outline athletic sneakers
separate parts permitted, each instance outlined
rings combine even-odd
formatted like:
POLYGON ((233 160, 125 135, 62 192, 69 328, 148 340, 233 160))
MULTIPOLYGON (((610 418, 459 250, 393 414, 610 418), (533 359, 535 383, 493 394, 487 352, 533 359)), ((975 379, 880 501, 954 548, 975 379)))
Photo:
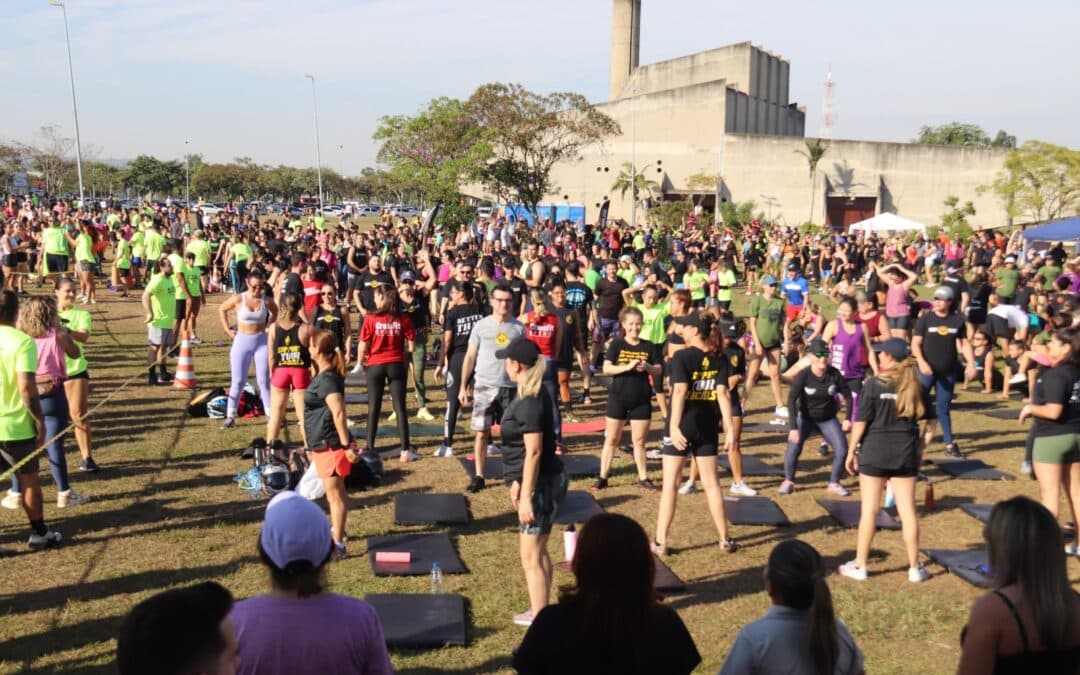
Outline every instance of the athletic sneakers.
POLYGON ((1080 549, 1078 549, 1078 545, 1075 543, 1071 543, 1064 546, 1064 551, 1067 556, 1075 557, 1080 555, 1080 549))
POLYGON ((575 424, 582 422, 577 416, 570 412, 567 412, 562 415, 562 421, 566 423, 575 424))
POLYGON ((789 415, 788 407, 784 406, 777 406, 774 411, 775 416, 779 418, 788 419, 789 415))
POLYGON ((841 497, 846 497, 850 496, 850 491, 841 484, 839 483, 827 483, 826 492, 841 497))
POLYGON ((818 456, 824 458, 830 456, 830 449, 827 443, 822 442, 819 447, 818 452, 818 456))
POLYGON ((221 430, 227 430, 231 429, 235 427, 236 421, 234 417, 227 417, 224 421, 221 426, 221 430))
POLYGON ((648 478, 646 478, 638 481, 638 487, 644 490, 649 491, 655 491, 659 488, 648 478))
POLYGON ((1032 465, 1030 461, 1025 460, 1020 463, 1020 472, 1024 475, 1031 475, 1033 470, 1032 465))
POLYGON ((1010 384, 1024 384, 1027 382, 1027 378, 1026 374, 1019 373, 1012 376, 1009 381, 1010 384))
POLYGON ((729 554, 734 553, 739 550, 740 546, 735 541, 730 539, 720 541, 720 549, 725 553, 729 554))
POLYGON ((534 616, 531 609, 513 616, 513 623, 517 625, 526 627, 531 626, 534 616))
POLYGON ((22 498, 21 493, 9 489, 3 498, 0 502, 0 505, 7 509, 16 510, 22 507, 22 498))
POLYGON ((595 481, 591 487, 592 490, 600 490, 608 488, 608 479, 604 477, 598 477, 595 481))
POLYGON ((730 487, 730 493, 737 496, 742 496, 749 497, 757 495, 757 491, 744 483, 746 482, 739 481, 733 481, 730 487))
POLYGON ((646 459, 656 461, 661 460, 663 456, 661 448, 653 448, 646 451, 646 459))
POLYGON ((390 413, 390 414, 387 418, 387 422, 396 422, 397 417, 396 416, 396 411, 394 411, 390 413))
POLYGON ((921 565, 917 566, 919 567, 909 568, 908 573, 908 581, 914 583, 919 583, 929 579, 932 575, 921 565))
POLYGON ((489 444, 487 450, 487 456, 492 457, 496 457, 501 456, 501 448, 494 444, 489 444))
POLYGON ((342 560, 348 557, 346 543, 346 539, 341 542, 334 542, 334 549, 332 553, 332 559, 336 561, 338 560, 342 560))
POLYGON ((79 471, 92 473, 97 472, 101 469, 100 468, 93 459, 92 457, 82 461, 78 467, 79 471))
POLYGON ((469 484, 466 489, 467 492, 472 493, 476 493, 485 488, 485 479, 481 476, 473 476, 469 484))
POLYGON ((415 452, 413 448, 409 448, 401 452, 399 458, 401 462, 406 463, 419 461, 422 457, 421 455, 415 452))
POLYGON ((792 493, 794 489, 794 485, 793 481, 788 480, 784 480, 781 484, 778 489, 778 494, 783 495, 788 495, 792 493))
POLYGON ((190 339, 190 343, 194 345, 196 345, 203 344, 203 340, 200 338, 196 336, 192 336, 190 339))
POLYGON ((860 567, 856 565, 855 561, 850 561, 838 567, 838 571, 840 575, 859 581, 865 581, 868 577, 867 571, 864 567, 860 567))
POLYGON ((949 443, 945 445, 945 449, 944 453, 946 457, 957 459, 963 459, 964 455, 957 447, 956 443, 949 443))
POLYGON ((697 493, 700 491, 697 487, 695 482, 687 480, 678 488, 678 493, 681 495, 688 495, 697 493))
POLYGON ((435 419, 435 417, 426 407, 422 407, 417 411, 416 416, 417 418, 425 422, 433 422, 435 419))
POLYGON ((65 508, 69 506, 77 506, 82 505, 90 501, 89 497, 80 494, 69 488, 67 491, 59 492, 57 496, 57 508, 65 508))
POLYGON ((59 545, 62 540, 62 535, 55 531, 50 530, 43 535, 31 534, 29 538, 28 545, 31 550, 40 550, 54 546, 59 545))
POLYGON ((453 451, 452 447, 443 443, 436 450, 433 455, 435 457, 453 457, 453 451))

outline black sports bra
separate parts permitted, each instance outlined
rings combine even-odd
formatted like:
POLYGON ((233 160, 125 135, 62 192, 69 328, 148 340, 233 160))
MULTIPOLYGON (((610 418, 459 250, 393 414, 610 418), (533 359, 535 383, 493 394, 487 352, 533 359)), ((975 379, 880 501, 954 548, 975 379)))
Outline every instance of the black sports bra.
MULTIPOLYGON (((1065 649, 1031 652, 1025 627, 1014 604, 998 589, 992 593, 1002 600, 1010 611, 1017 625, 1021 639, 1023 651, 1017 654, 995 656, 994 675, 1029 675, 1034 672, 1043 675, 1075 675, 1080 672, 1080 645, 1065 649)), ((966 625, 961 633, 961 645, 966 635, 966 625)))

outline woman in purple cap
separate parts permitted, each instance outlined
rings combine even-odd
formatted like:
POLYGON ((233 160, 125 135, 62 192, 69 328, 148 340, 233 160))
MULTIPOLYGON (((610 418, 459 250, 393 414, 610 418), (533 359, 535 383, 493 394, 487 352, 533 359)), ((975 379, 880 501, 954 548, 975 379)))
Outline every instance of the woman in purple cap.
POLYGON ((919 536, 915 497, 915 487, 918 470, 927 440, 927 429, 920 431, 919 421, 934 413, 918 380, 915 361, 905 340, 892 338, 873 347, 878 356, 879 374, 866 381, 860 397, 855 422, 851 430, 846 468, 850 474, 859 474, 861 509, 855 559, 840 566, 840 574, 859 581, 867 579, 866 565, 875 531, 882 491, 887 480, 892 484, 909 564, 908 576, 910 582, 922 582, 930 575, 919 563, 919 536))
POLYGON ((269 501, 258 543, 259 555, 270 575, 270 592, 238 602, 231 613, 239 649, 238 675, 256 674, 263 675, 302 673, 363 673, 371 675, 389 675, 392 671, 379 619, 372 606, 360 599, 326 592, 326 566, 334 548, 329 522, 320 507, 294 492, 286 490, 269 501))

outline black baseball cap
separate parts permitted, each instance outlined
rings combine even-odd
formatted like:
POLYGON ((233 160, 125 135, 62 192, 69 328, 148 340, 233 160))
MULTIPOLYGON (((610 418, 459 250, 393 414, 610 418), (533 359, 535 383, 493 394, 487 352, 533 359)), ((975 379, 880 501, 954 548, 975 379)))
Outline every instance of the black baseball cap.
POLYGON ((503 359, 511 359, 528 367, 535 365, 540 356, 540 351, 538 346, 533 342, 524 337, 519 337, 514 339, 505 347, 495 351, 496 358, 503 359))
POLYGON ((817 356, 826 356, 830 353, 830 349, 827 343, 826 343, 820 338, 814 338, 808 347, 808 352, 817 356))
POLYGON ((900 338, 891 338, 883 342, 874 344, 873 350, 879 352, 885 352, 891 355, 895 359, 899 361, 907 358, 911 354, 909 344, 904 340, 900 338))
POLYGON ((696 328, 700 331, 703 330, 703 322, 701 314, 695 311, 693 311, 688 314, 671 318, 677 324, 684 326, 691 326, 696 328))

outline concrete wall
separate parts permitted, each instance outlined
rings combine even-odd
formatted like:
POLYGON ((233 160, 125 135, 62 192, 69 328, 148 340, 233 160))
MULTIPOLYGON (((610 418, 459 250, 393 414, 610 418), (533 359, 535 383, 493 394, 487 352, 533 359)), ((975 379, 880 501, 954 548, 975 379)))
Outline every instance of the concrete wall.
POLYGON ((635 91, 646 93, 674 89, 725 79, 728 85, 745 92, 751 85, 751 57, 755 49, 749 42, 745 42, 678 58, 641 66, 634 71, 621 95, 626 96, 635 91))
MULTIPOLYGON (((976 226, 1003 225, 1007 219, 1002 205, 992 194, 977 195, 977 187, 990 183, 1003 165, 1006 151, 874 142, 833 140, 819 165, 815 186, 814 223, 824 224, 827 192, 839 196, 874 196, 877 200, 877 212, 888 211, 930 225, 938 225, 945 210, 943 202, 950 194, 974 203, 978 214, 971 220, 976 226)), ((692 126, 696 133, 684 134, 669 126, 664 133, 645 133, 642 118, 661 127, 666 119, 677 125, 698 123, 689 111, 663 111, 659 99, 640 107, 636 150, 632 150, 628 125, 619 117, 626 134, 585 152, 581 160, 556 167, 552 175, 560 189, 546 200, 558 204, 569 202, 586 204, 590 220, 596 217, 595 204, 607 195, 612 199, 611 217, 630 218, 630 199, 610 192, 623 162, 635 157, 639 170, 645 169, 647 177, 661 183, 665 192, 685 189, 688 177, 697 173, 716 174, 718 157, 718 127, 710 125, 708 134, 692 126), (654 171, 658 159, 662 173, 654 171)), ((735 201, 753 200, 760 211, 792 224, 804 222, 809 216, 811 188, 806 159, 794 151, 806 148, 802 138, 726 133, 723 158, 724 195, 735 201)), ((717 106, 703 112, 701 123, 725 112, 717 106)))
POLYGON ((630 76, 639 65, 641 0, 613 0, 613 9, 610 76, 610 100, 618 99, 630 76))

